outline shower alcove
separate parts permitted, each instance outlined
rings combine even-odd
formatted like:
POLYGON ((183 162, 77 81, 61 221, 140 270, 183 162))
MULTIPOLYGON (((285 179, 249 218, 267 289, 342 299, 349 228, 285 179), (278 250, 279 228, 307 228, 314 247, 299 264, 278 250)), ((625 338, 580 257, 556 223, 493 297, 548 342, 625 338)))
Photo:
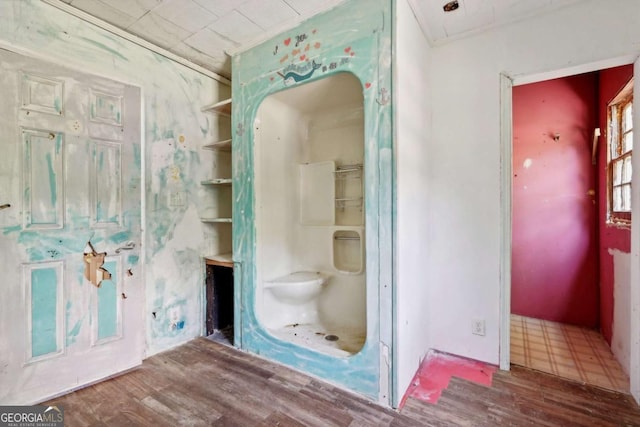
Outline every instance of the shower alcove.
POLYGON ((365 8, 359 0, 346 3, 233 57, 233 149, 233 233, 235 312, 234 344, 242 349, 297 369, 389 405, 391 401, 392 363, 393 215, 393 170, 390 53, 390 1, 367 2, 365 8))
POLYGON ((366 305, 364 253, 364 199, 363 195, 364 129, 363 87, 356 76, 344 72, 268 95, 259 106, 254 123, 254 160, 256 215, 256 310, 259 321, 273 337, 323 353, 339 357, 347 357, 359 352, 364 345, 366 334, 366 305))

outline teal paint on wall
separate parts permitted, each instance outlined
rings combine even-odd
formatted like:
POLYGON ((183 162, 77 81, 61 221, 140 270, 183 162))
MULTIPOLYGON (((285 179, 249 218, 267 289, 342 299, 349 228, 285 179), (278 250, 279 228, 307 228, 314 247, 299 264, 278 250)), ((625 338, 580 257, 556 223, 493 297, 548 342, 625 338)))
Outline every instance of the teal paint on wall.
POLYGON ((154 284, 151 295, 154 295, 151 306, 150 311, 152 315, 149 327, 150 331, 149 332, 150 337, 155 338, 160 337, 164 335, 162 318, 165 290, 167 286, 165 279, 160 279, 154 284))
MULTIPOLYGON (((171 161, 169 166, 159 170, 156 177, 159 181, 160 187, 169 192, 182 192, 188 195, 200 185, 198 180, 186 171, 197 170, 201 164, 198 154, 183 148, 173 138, 174 130, 158 129, 156 130, 172 137, 168 140, 172 146, 171 161)), ((178 223, 176 215, 182 216, 188 209, 187 203, 181 206, 169 206, 167 197, 160 197, 156 194, 153 201, 154 208, 149 214, 149 221, 154 225, 149 234, 154 241, 152 255, 164 249, 167 241, 171 240, 174 236, 174 230, 178 223)))
POLYGON ((127 61, 129 59, 116 50, 111 48, 104 44, 95 40, 90 39, 85 37, 80 37, 80 39, 89 44, 99 48, 105 51, 122 60, 127 61))
MULTIPOLYGON (((194 204, 199 212, 204 199, 200 182, 210 169, 209 164, 200 164, 201 146, 213 128, 206 113, 200 112, 200 107, 217 99, 220 90, 228 92, 212 79, 78 19, 38 0, 1 0, 0 5, 0 39, 10 46, 15 46, 28 52, 44 52, 57 63, 139 86, 143 93, 142 113, 144 149, 137 142, 133 144, 136 167, 145 164, 144 189, 138 172, 135 188, 124 187, 125 191, 137 194, 145 192, 147 200, 146 215, 148 232, 144 241, 139 240, 140 211, 123 211, 123 224, 136 230, 130 239, 147 248, 146 259, 129 258, 129 262, 138 264, 133 278, 125 278, 125 284, 131 280, 144 291, 147 354, 153 354, 197 336, 200 332, 200 293, 203 288, 203 268, 191 272, 174 263, 172 252, 193 248, 198 259, 207 252, 210 240, 216 237, 212 226, 200 224, 193 212, 194 204), (159 173, 172 163, 173 149, 170 144, 179 142, 162 140, 168 129, 176 136, 185 135, 185 162, 180 164, 183 191, 187 197, 189 209, 168 207, 165 191, 155 180, 159 173), (151 339, 152 324, 157 323, 151 315, 156 297, 169 305, 177 296, 186 300, 184 325, 179 334, 157 332, 158 339, 151 339), (197 230, 197 236, 173 232, 177 227, 197 230), (158 232, 154 234, 155 224, 160 224, 158 232), (167 286, 155 287, 162 280, 167 286)), ((103 229, 91 229, 91 206, 82 205, 66 194, 65 228, 38 235, 30 230, 22 231, 21 223, 10 223, 0 231, 18 240, 17 250, 25 252, 27 262, 51 259, 50 249, 58 250, 55 259, 77 260, 89 239, 99 251, 111 251, 121 245, 111 243, 103 229)), ((74 330, 77 320, 82 318, 81 337, 87 332, 85 326, 98 321, 95 313, 92 320, 87 304, 74 300, 67 330, 74 330)), ((65 274, 65 281, 73 280, 85 289, 94 289, 74 268, 72 274, 65 274)), ((62 202, 63 194, 59 186, 57 199, 62 202)), ((72 151, 66 151, 65 160, 69 160, 72 151)), ((25 199, 29 199, 30 193, 26 188, 25 199)))
POLYGON ((40 268, 31 270, 31 339, 32 357, 37 357, 58 351, 57 340, 57 301, 58 300, 57 285, 58 278, 55 268, 40 268))
POLYGON ((115 336, 118 332, 118 305, 117 286, 116 281, 118 276, 116 261, 109 261, 104 263, 103 268, 110 272, 113 277, 109 280, 102 281, 101 285, 97 290, 97 304, 98 308, 97 312, 98 322, 98 340, 115 336))
POLYGON ((187 313, 186 308, 188 303, 186 299, 182 298, 174 301, 163 308, 160 317, 161 317, 160 328, 159 332, 164 336, 178 336, 185 327, 185 317, 187 313))
POLYGON ((384 0, 370 1, 352 0, 324 14, 312 18, 299 26, 233 58, 233 112, 232 117, 233 139, 233 187, 234 191, 233 246, 234 258, 239 264, 235 276, 235 310, 236 314, 235 340, 241 348, 313 374, 373 398, 390 403, 390 390, 380 390, 380 384, 393 382, 381 380, 381 343, 390 347, 392 264, 392 212, 393 156, 392 152, 390 24, 391 2, 384 0), (366 343, 359 353, 349 357, 339 358, 319 353, 303 347, 276 339, 267 332, 256 316, 256 248, 254 174, 254 121, 258 107, 268 94, 344 71, 353 73, 363 86, 365 121, 365 188, 367 331, 366 343), (383 333, 380 322, 386 323, 383 333))

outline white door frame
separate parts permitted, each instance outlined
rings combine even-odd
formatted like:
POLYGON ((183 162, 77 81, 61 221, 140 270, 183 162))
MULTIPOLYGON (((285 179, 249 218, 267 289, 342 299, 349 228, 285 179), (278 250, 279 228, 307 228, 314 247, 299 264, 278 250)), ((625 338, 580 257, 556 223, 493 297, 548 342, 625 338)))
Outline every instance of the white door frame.
MULTIPOLYGON (((630 345, 630 391, 637 403, 640 403, 640 221, 638 216, 640 215, 640 197, 638 197, 640 186, 640 156, 632 156, 632 168, 636 171, 632 176, 632 188, 636 188, 632 203, 631 253, 631 272, 630 276, 631 280, 630 293, 631 306, 630 345)), ((636 58, 634 62, 634 100, 640 100, 640 58, 636 58)), ((634 107, 633 123, 634 127, 640 128, 640 109, 634 107)))
MULTIPOLYGON (((500 73, 500 159, 501 179, 500 252, 500 317, 499 356, 500 370, 510 370, 510 325, 511 303, 511 274, 512 212, 512 86, 537 82, 634 63, 634 76, 640 76, 640 59, 634 55, 609 59, 604 61, 540 73, 513 77, 505 73, 500 73)), ((631 279, 630 372, 630 392, 640 405, 640 219, 640 165, 640 156, 633 156, 632 164, 633 168, 632 186, 635 190, 632 200, 631 255, 632 261, 630 275, 631 279)), ((640 77, 634 80, 634 99, 640 99, 640 77)), ((640 129, 640 108, 634 108, 634 127, 640 129)))

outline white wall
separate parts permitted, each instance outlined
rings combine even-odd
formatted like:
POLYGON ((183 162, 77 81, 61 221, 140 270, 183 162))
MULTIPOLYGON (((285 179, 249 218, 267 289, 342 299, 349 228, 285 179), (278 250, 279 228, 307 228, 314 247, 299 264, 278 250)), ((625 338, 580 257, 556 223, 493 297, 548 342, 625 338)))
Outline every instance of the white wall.
POLYGON ((504 72, 522 83, 602 68, 631 61, 640 51, 640 8, 636 0, 623 0, 612 2, 580 1, 574 6, 447 44, 432 50, 433 65, 430 84, 434 109, 432 138, 429 142, 428 177, 430 198, 428 218, 430 222, 430 257, 425 265, 430 286, 430 326, 432 345, 436 349, 498 364, 499 348, 500 243, 500 73, 504 72), (470 334, 473 318, 486 319, 486 337, 481 337, 470 334))
MULTIPOLYGON (((307 267, 316 264, 320 270, 330 273, 331 278, 318 300, 320 321, 329 327, 346 328, 356 331, 366 331, 366 265, 363 273, 357 274, 340 273, 333 263, 334 245, 344 243, 333 239, 333 235, 336 230, 351 230, 358 231, 363 240, 360 249, 363 253, 356 255, 362 257, 364 263, 365 255, 364 251, 366 235, 364 233, 363 210, 357 207, 336 210, 335 225, 328 227, 299 227, 299 245, 297 250, 307 267), (308 242, 317 242, 311 246, 308 242)), ((347 81, 339 80, 337 84, 344 84, 344 105, 334 105, 328 108, 322 105, 316 110, 309 113, 308 157, 303 160, 313 162, 334 161, 336 166, 345 165, 364 164, 364 116, 362 100, 355 103, 350 94, 361 91, 360 83, 353 77, 347 81)), ((348 195, 355 196, 355 189, 361 180, 349 180, 345 185, 349 186, 348 195)), ((350 250, 358 250, 353 245, 350 250)), ((337 189, 336 197, 340 197, 337 189)), ((336 76, 328 78, 335 80, 336 76)))
MULTIPOLYGON (((362 101, 357 105, 348 93, 361 91, 359 84, 354 78, 348 82, 359 86, 345 88, 345 105, 338 105, 337 96, 341 90, 336 90, 322 102, 324 94, 320 89, 308 94, 313 101, 298 97, 301 88, 312 91, 302 86, 267 97, 259 107, 255 124, 255 155, 257 263, 257 282, 261 287, 264 282, 298 271, 322 271, 332 276, 318 302, 321 320, 327 325, 335 324, 360 330, 366 329, 365 275, 340 274, 333 266, 333 231, 344 229, 356 229, 363 233, 363 224, 354 227, 335 225, 312 226, 301 224, 299 212, 300 204, 299 164, 333 161, 337 164, 362 163, 364 157, 362 101)), ((266 327, 275 328, 302 320, 288 317, 287 307, 274 300, 270 292, 260 291, 256 294, 259 318, 266 327)), ((356 220, 363 217, 359 209, 353 209, 356 220)), ((345 80, 337 80, 338 85, 345 80)))
POLYGON ((609 249, 609 253, 613 256, 614 264, 614 307, 612 333, 611 350, 621 365, 624 371, 628 374, 630 373, 630 333, 631 315, 630 272, 631 258, 630 254, 614 249, 609 249))
POLYGON ((395 259, 396 265, 396 337, 394 362, 396 388, 393 405, 397 406, 427 351, 431 346, 429 289, 440 285, 430 280, 428 275, 430 246, 429 239, 430 218, 429 201, 431 192, 428 173, 429 156, 427 151, 430 143, 432 94, 429 77, 431 64, 430 49, 406 0, 397 0, 394 46, 394 88, 396 175, 397 182, 396 199, 397 212, 396 223, 397 230, 395 259))
MULTIPOLYGON (((305 122, 298 111, 273 97, 267 97, 258 108, 254 125, 255 133, 255 156, 256 240, 257 255, 256 260, 257 286, 262 287, 265 281, 269 281, 293 272, 296 261, 296 240, 294 224, 298 224, 298 206, 297 202, 298 180, 298 163, 302 146, 301 142, 306 139, 305 122)), ((268 327, 276 327, 287 322, 286 313, 282 313, 283 307, 274 300, 267 298, 272 295, 259 290, 256 294, 256 301, 258 308, 258 318, 268 327)))
POLYGON ((259 249, 257 259, 259 274, 259 283, 263 280, 270 280, 291 273, 295 263, 294 255, 296 243, 293 224, 298 223, 298 206, 297 202, 298 180, 298 166, 302 143, 306 138, 304 120, 298 111, 272 97, 268 97, 263 101, 258 110, 255 123, 255 136, 256 222, 256 231, 259 249))

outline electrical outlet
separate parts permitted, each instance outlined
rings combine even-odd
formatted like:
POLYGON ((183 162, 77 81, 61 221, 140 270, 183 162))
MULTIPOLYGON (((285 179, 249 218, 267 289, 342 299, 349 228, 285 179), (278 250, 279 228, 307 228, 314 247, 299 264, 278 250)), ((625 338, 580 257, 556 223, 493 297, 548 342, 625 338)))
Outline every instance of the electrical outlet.
POLYGON ((478 335, 481 336, 485 336, 486 332, 485 325, 485 320, 483 319, 474 319, 472 325, 472 334, 478 335))

